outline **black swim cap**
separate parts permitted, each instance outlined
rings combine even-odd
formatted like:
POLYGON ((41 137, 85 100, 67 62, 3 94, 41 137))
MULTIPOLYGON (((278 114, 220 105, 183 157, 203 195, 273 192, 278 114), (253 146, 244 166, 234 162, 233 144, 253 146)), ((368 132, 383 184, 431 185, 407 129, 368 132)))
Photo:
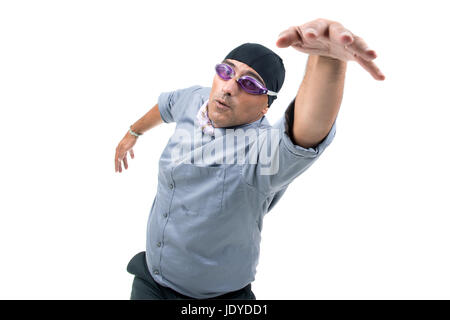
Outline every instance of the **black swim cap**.
MULTIPOLYGON (((276 53, 264 46, 256 43, 245 43, 232 50, 224 59, 231 59, 239 61, 246 64, 257 72, 261 76, 265 83, 267 88, 268 89, 275 92, 279 92, 284 82, 285 72, 283 61, 276 53)), ((276 96, 268 96, 268 105, 269 107, 276 98, 276 96)))

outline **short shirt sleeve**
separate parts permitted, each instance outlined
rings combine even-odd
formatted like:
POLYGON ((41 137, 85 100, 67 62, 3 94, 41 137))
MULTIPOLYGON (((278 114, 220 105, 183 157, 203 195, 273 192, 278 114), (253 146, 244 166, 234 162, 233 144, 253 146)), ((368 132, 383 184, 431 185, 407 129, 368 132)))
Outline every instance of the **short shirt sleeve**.
POLYGON ((198 84, 190 87, 173 91, 167 92, 162 92, 158 99, 158 106, 162 120, 166 123, 177 122, 180 118, 185 110, 191 96, 193 92, 201 88, 198 84))
MULTIPOLYGON (((266 143, 271 146, 268 152, 264 150, 259 150, 265 154, 268 154, 267 160, 259 161, 255 166, 249 166, 244 169, 243 173, 247 182, 264 194, 269 194, 278 192, 289 185, 293 180, 306 170, 322 155, 324 151, 331 143, 334 138, 336 131, 336 119, 326 137, 315 147, 305 148, 295 144, 290 137, 289 132, 292 128, 295 102, 295 98, 286 110, 285 114, 272 126, 271 130, 275 129, 270 135, 270 141, 266 143)), ((260 160, 263 159, 260 155, 260 160)))

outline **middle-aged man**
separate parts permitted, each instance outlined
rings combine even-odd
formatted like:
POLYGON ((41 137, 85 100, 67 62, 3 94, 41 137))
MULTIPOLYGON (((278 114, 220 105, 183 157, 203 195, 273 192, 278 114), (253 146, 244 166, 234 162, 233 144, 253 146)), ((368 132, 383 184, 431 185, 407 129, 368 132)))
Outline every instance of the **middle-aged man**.
POLYGON ((256 276, 263 218, 280 199, 291 182, 314 163, 335 137, 336 121, 342 98, 347 61, 356 61, 377 80, 384 80, 384 76, 374 63, 376 55, 361 38, 345 28, 338 22, 325 19, 317 19, 302 25, 290 27, 279 35, 276 45, 282 48, 291 46, 301 52, 310 54, 304 79, 295 98, 287 108, 283 117, 272 126, 268 122, 265 115, 283 85, 285 74, 282 58, 261 44, 246 43, 232 50, 217 66, 211 89, 197 85, 161 94, 156 105, 132 126, 117 147, 115 157, 115 172, 122 172, 122 161, 127 170, 127 151, 134 159, 133 147, 141 134, 162 123, 176 122, 176 129, 160 157, 157 190, 148 219, 146 250, 135 255, 127 266, 128 272, 135 275, 130 299, 257 299, 250 287, 256 276))

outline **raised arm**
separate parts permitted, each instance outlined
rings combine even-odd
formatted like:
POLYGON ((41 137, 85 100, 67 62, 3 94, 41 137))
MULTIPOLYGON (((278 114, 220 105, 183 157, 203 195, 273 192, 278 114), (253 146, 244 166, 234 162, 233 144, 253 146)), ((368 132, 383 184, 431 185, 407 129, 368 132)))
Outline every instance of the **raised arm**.
POLYGON ((299 89, 295 100, 295 104, 292 135, 293 142, 301 147, 308 148, 317 146, 328 134, 336 118, 340 108, 343 95, 344 84, 346 68, 346 62, 326 57, 314 55, 309 55, 305 76, 299 89))
MULTIPOLYGON (((115 159, 115 172, 122 172, 122 161, 123 161, 125 169, 128 169, 127 156, 127 152, 129 152, 132 159, 134 159, 134 153, 132 148, 135 145, 138 138, 137 136, 130 134, 129 129, 116 148, 115 159)), ((138 134, 142 134, 147 131, 163 122, 159 111, 158 104, 157 104, 151 109, 142 117, 131 126, 132 131, 138 134)))

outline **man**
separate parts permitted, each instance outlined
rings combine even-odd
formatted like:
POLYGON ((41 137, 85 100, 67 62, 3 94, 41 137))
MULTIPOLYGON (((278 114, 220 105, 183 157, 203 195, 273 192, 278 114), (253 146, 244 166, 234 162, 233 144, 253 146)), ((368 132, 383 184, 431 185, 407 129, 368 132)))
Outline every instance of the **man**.
POLYGON ((271 50, 258 44, 246 43, 234 49, 217 66, 212 88, 196 86, 160 94, 157 105, 131 127, 116 149, 115 170, 122 172, 121 161, 127 170, 127 152, 134 158, 133 148, 139 135, 162 122, 176 122, 176 130, 160 157, 157 194, 154 199, 148 221, 146 251, 135 255, 126 268, 134 276, 131 299, 257 299, 251 289, 251 283, 254 279, 258 262, 263 218, 279 200, 290 183, 316 161, 333 139, 336 131, 336 120, 342 98, 347 61, 355 60, 378 80, 384 80, 384 76, 372 61, 377 57, 373 50, 369 50, 364 41, 337 22, 324 19, 317 19, 303 25, 291 27, 280 34, 276 44, 283 48, 291 46, 301 52, 310 54, 304 79, 295 98, 288 107, 284 116, 272 127, 264 116, 283 85, 285 73, 282 59, 271 50))

